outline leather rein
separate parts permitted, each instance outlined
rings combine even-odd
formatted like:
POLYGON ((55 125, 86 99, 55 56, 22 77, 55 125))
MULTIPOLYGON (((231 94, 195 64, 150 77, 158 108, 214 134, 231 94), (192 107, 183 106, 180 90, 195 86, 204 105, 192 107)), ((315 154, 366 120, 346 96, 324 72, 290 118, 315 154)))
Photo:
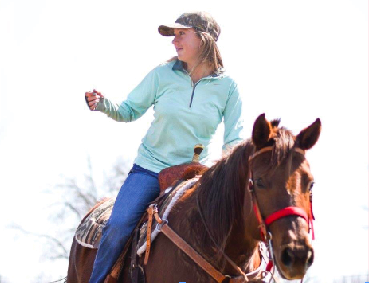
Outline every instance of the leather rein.
MULTIPOLYGON (((153 215, 158 223, 157 227, 179 248, 185 253, 200 267, 219 283, 241 283, 248 282, 260 275, 264 279, 266 274, 272 269, 274 260, 270 242, 271 240, 271 235, 268 231, 267 227, 272 223, 281 218, 293 215, 295 216, 302 217, 308 223, 309 231, 311 230, 313 239, 314 239, 314 234, 312 220, 314 219, 312 211, 312 199, 310 194, 310 211, 308 215, 302 208, 289 206, 277 211, 268 216, 264 219, 261 215, 255 191, 253 185, 253 181, 251 177, 248 188, 252 198, 252 203, 253 209, 258 221, 260 230, 261 238, 267 247, 269 252, 269 261, 265 271, 262 270, 262 264, 255 270, 247 274, 246 274, 227 256, 223 252, 223 255, 228 262, 240 275, 236 276, 224 275, 213 266, 205 259, 174 231, 168 226, 168 222, 160 219, 158 210, 155 204, 151 204, 147 209, 148 213, 147 246, 144 262, 146 266, 149 257, 151 241, 151 226, 153 215)), ((273 149, 271 145, 256 152, 249 157, 249 162, 258 155, 273 149)), ((304 155, 305 151, 295 147, 294 151, 304 155)), ((264 259, 262 245, 259 248, 263 261, 264 259)), ((252 172, 250 169, 251 175, 252 177, 252 172)))

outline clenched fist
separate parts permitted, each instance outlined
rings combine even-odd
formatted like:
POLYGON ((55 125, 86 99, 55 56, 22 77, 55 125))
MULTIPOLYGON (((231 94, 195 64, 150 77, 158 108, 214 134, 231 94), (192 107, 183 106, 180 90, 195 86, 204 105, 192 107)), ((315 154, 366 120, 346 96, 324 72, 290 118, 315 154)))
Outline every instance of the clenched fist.
POLYGON ((98 102, 104 98, 104 96, 99 92, 94 89, 92 92, 85 92, 85 100, 88 105, 89 109, 92 111, 96 109, 98 102))

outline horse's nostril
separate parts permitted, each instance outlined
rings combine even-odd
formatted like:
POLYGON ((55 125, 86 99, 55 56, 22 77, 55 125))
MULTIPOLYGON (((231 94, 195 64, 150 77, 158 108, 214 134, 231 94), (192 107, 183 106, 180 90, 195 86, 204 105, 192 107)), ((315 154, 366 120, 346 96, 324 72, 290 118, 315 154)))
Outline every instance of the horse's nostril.
POLYGON ((286 247, 282 250, 281 257, 281 262, 287 267, 298 266, 302 266, 309 267, 312 265, 314 258, 314 253, 312 249, 294 249, 290 247, 286 247))
POLYGON ((291 248, 285 248, 282 253, 281 255, 281 259, 282 263, 286 266, 290 266, 293 262, 293 255, 290 249, 291 248))
POLYGON ((308 260, 307 264, 308 262, 308 266, 309 268, 312 264, 314 260, 314 254, 312 250, 309 250, 308 253, 308 260))

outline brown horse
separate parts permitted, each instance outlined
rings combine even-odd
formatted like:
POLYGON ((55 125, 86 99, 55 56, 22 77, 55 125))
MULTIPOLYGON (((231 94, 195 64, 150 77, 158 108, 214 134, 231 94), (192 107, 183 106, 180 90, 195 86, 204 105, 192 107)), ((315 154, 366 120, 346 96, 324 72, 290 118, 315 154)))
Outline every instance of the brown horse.
MULTIPOLYGON (((268 122, 263 114, 256 119, 253 129, 252 139, 246 141, 234 149, 230 155, 222 159, 206 171, 194 186, 186 192, 174 206, 168 217, 168 225, 217 271, 228 278, 216 279, 196 263, 164 234, 159 233, 152 245, 149 260, 144 270, 146 283, 208 282, 251 282, 243 275, 257 269, 261 261, 259 250, 259 242, 271 238, 274 262, 283 278, 290 279, 301 279, 313 262, 313 251, 309 235, 312 217, 311 206, 311 191, 313 180, 304 152, 314 146, 320 135, 321 124, 319 119, 295 136, 288 130, 279 126, 279 119, 268 122)), ((74 241, 70 253, 70 261, 67 282, 88 282, 91 272, 96 250, 83 247, 74 241)), ((129 263, 130 257, 127 257, 124 267, 118 282, 131 282, 129 263)), ((143 267, 143 257, 138 261, 143 267)))

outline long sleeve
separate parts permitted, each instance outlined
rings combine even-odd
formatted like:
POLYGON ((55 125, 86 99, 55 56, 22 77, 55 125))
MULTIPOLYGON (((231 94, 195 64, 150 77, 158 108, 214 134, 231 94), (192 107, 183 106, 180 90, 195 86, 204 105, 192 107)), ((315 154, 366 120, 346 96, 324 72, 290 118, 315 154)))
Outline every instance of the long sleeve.
POLYGON ((142 82, 135 88, 121 104, 114 104, 108 99, 101 100, 97 105, 97 109, 117 121, 133 121, 141 117, 152 105, 154 114, 151 124, 138 149, 138 154, 133 163, 157 173, 170 166, 181 164, 190 161, 193 155, 193 146, 200 143, 205 147, 200 162, 205 162, 208 154, 208 147, 219 124, 223 121, 225 125, 224 142, 224 149, 231 147, 242 140, 241 133, 242 128, 241 117, 241 102, 236 83, 224 72, 208 76, 200 80, 195 88, 191 84, 191 79, 179 60, 166 62, 158 66, 146 76, 142 82), (193 98, 191 107, 188 105, 193 98))
POLYGON ((105 113, 109 117, 119 122, 129 122, 134 121, 141 117, 151 106, 155 101, 155 99, 159 83, 159 79, 155 69, 150 72, 136 88, 128 95, 127 99, 123 101, 120 105, 106 98, 102 99, 98 104, 96 110, 105 113))
POLYGON ((231 88, 230 93, 225 109, 223 113, 224 121, 224 132, 223 145, 222 150, 225 151, 234 146, 243 140, 243 130, 242 107, 242 102, 241 98, 239 94, 237 85, 234 83, 231 88))

